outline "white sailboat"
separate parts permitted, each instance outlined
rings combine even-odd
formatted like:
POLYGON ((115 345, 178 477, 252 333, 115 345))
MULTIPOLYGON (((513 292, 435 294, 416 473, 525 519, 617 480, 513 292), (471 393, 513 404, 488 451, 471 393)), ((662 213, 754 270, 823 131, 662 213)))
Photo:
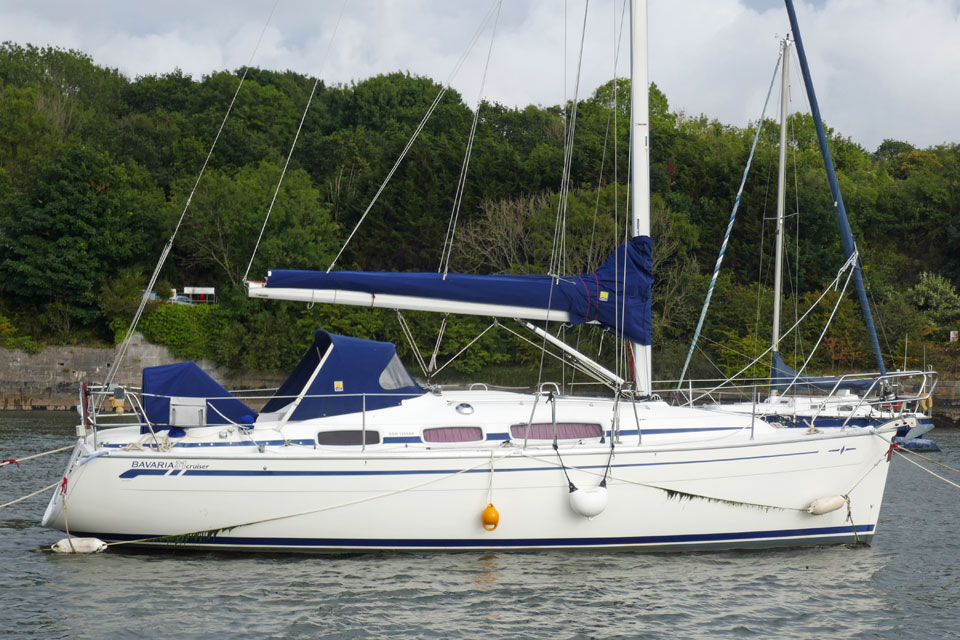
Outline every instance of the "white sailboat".
POLYGON ((777 428, 750 416, 668 405, 651 393, 649 312, 650 256, 645 2, 633 8, 633 141, 634 239, 620 248, 605 268, 587 277, 499 277, 485 290, 468 276, 437 278, 437 274, 370 274, 272 271, 264 283, 249 283, 250 296, 575 322, 596 322, 635 342, 636 390, 579 354, 576 359, 616 389, 612 397, 565 396, 549 383, 528 394, 489 390, 481 385, 458 391, 419 387, 400 363, 392 345, 318 332, 304 359, 260 413, 253 411, 190 363, 145 370, 143 388, 124 397, 137 410, 137 423, 105 429, 89 402, 117 392, 113 387, 93 388, 84 396, 77 444, 66 466, 63 486, 49 502, 42 524, 80 536, 138 545, 240 550, 295 550, 624 548, 670 550, 868 542, 876 531, 896 422, 817 433, 777 428))

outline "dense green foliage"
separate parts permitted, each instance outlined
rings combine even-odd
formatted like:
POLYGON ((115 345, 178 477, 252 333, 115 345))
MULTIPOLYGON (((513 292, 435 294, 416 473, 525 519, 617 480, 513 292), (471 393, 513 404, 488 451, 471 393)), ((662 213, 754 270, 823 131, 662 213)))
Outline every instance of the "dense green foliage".
MULTIPOLYGON (((319 86, 282 185, 273 197, 314 79, 290 72, 250 71, 198 185, 199 173, 242 74, 222 72, 196 80, 177 72, 131 80, 77 52, 5 44, 0 47, 0 336, 3 348, 38 348, 38 343, 111 342, 124 332, 163 245, 186 213, 157 293, 185 286, 216 286, 221 304, 205 308, 151 302, 140 327, 149 340, 165 343, 181 358, 207 357, 234 369, 279 371, 296 362, 316 327, 394 342, 412 369, 415 360, 392 312, 254 301, 243 295, 242 282, 268 208, 271 212, 249 276, 262 279, 267 268, 327 268, 441 88, 431 80, 395 72, 345 86, 319 86)), ((863 256, 887 365, 901 367, 908 335, 910 365, 917 366, 926 351, 945 370, 955 366, 947 332, 960 326, 960 144, 921 149, 889 139, 872 153, 832 130, 829 135, 851 222, 863 256)), ((670 111, 667 98, 654 87, 651 96, 651 150, 656 283, 654 324, 657 378, 676 375, 690 339, 755 131, 670 111)), ((473 272, 543 272, 552 254, 562 175, 567 105, 518 109, 483 103, 457 225, 452 267, 473 272)), ((439 265, 473 113, 456 93, 449 90, 339 261, 338 268, 436 271, 439 265)), ((737 371, 765 348, 770 332, 771 245, 777 134, 774 122, 763 122, 763 137, 692 374, 706 376, 737 371)), ((562 262, 571 273, 593 270, 626 235, 629 82, 617 79, 579 103, 562 262)), ((791 118, 788 285, 784 329, 816 299, 844 260, 811 117, 799 113, 791 118)), ((856 301, 847 294, 813 364, 819 370, 873 367, 856 301)), ((447 370, 455 375, 539 362, 537 351, 497 330, 487 333, 447 370)), ((835 291, 787 339, 794 362, 809 353, 838 297, 835 291)), ((448 324, 438 359, 443 364, 489 325, 485 318, 467 318, 448 324)), ((406 315, 420 348, 428 360, 442 319, 425 314, 406 315)), ((613 347, 592 330, 566 336, 609 362, 613 347)))

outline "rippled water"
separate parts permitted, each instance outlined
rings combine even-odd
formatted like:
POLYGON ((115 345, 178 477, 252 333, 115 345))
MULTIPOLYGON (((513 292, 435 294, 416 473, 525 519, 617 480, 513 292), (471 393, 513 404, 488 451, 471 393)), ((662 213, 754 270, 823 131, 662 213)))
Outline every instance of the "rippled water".
MULTIPOLYGON (((367 638, 372 637, 433 638, 466 637, 511 638, 702 638, 706 637, 807 638, 957 638, 960 613, 960 491, 895 458, 875 544, 869 548, 838 547, 781 551, 648 555, 626 552, 407 553, 318 556, 109 551, 95 556, 58 555, 44 550, 63 535, 37 526, 49 494, 0 510, 0 635, 17 638, 367 638)), ((0 412, 0 458, 20 457, 71 443, 74 414, 0 412)), ((23 463, 22 468, 0 467, 0 504, 57 481, 66 460, 66 452, 23 463)), ((940 430, 932 434, 945 451, 931 456, 960 468, 960 432, 940 430)), ((938 472, 958 481, 956 475, 939 467, 938 472)))

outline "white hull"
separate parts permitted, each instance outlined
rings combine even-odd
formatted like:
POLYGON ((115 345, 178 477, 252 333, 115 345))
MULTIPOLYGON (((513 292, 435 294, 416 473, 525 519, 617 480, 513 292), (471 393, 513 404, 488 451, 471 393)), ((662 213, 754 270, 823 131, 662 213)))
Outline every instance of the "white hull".
MULTIPOLYGON (((719 438, 715 433, 659 435, 652 428, 639 446, 634 434, 615 447, 607 481, 609 501, 603 513, 589 520, 570 508, 568 486, 556 452, 544 441, 531 446, 480 443, 476 447, 407 445, 336 451, 256 437, 265 447, 213 439, 165 452, 124 450, 117 441, 95 450, 82 440, 67 469, 67 495, 53 497, 42 524, 110 541, 140 540, 139 544, 254 550, 337 551, 383 549, 518 549, 604 547, 667 550, 868 542, 875 531, 889 463, 885 457, 892 434, 864 428, 810 435, 758 425, 753 441, 747 427, 719 438), (804 511, 814 500, 837 495, 849 496, 849 506, 820 516, 804 511), (493 532, 482 528, 481 513, 490 501, 499 509, 500 524, 493 532), (151 538, 209 532, 177 540, 151 538)), ((597 441, 561 446, 560 452, 572 481, 583 491, 597 486, 607 467, 610 447, 597 441)), ((709 413, 656 404, 650 419, 679 412, 687 419, 710 420, 709 413)), ((317 425, 286 425, 315 433, 317 425)), ((397 417, 402 407, 381 412, 397 417)))

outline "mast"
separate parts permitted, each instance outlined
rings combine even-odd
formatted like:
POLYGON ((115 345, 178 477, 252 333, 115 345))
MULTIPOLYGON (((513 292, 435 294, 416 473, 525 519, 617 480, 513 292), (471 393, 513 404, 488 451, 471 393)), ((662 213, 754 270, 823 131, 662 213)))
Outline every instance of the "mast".
MULTIPOLYGON (((807 94, 818 137, 821 152, 834 202, 834 206, 843 245, 847 260, 855 253, 856 249, 839 186, 815 94, 792 0, 785 0, 786 7, 795 43, 807 94)), ((853 276, 864 318, 880 373, 885 376, 886 371, 877 336, 870 307, 863 282, 860 260, 856 259, 853 276)))
MULTIPOLYGON (((648 71, 647 62, 647 0, 632 0, 631 5, 631 146, 632 228, 633 236, 650 236, 650 232, 649 121, 648 71)), ((648 396, 652 391, 652 346, 633 343, 632 348, 638 397, 648 396)))
MULTIPOLYGON (((772 353, 775 358, 779 351, 781 305, 782 307, 782 286, 785 203, 786 187, 786 151, 789 74, 789 52, 790 42, 789 38, 783 38, 781 50, 782 63, 781 72, 781 102, 777 202, 774 287, 773 300, 772 344, 772 353)), ((775 397, 777 393, 776 389, 771 389, 770 396, 775 397)))

